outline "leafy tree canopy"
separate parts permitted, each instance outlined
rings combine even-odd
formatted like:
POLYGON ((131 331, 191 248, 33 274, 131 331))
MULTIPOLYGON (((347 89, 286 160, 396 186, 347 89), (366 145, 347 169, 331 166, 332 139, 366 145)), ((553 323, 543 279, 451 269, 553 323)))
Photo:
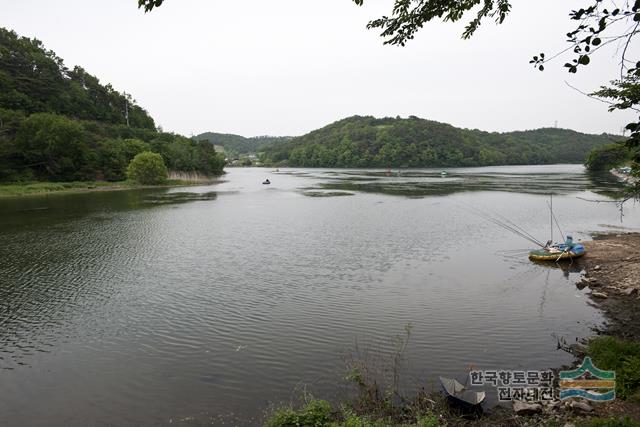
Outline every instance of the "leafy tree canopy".
MULTIPOLYGON (((463 34, 464 39, 472 36, 479 26, 482 20, 487 17, 494 18, 499 24, 504 21, 511 9, 510 0, 395 0, 391 16, 384 16, 369 23, 367 28, 377 28, 382 30, 381 36, 386 38, 385 44, 390 44, 404 46, 408 40, 413 39, 416 33, 428 22, 434 19, 453 22, 459 21, 469 11, 476 9, 476 15, 467 25, 463 34)), ((365 0, 352 0, 358 5, 362 5, 365 0)))
POLYGON ((138 0, 138 5, 140 8, 144 8, 147 12, 152 10, 154 7, 158 7, 161 6, 164 0, 138 0))
POLYGON ((623 163, 631 160, 632 154, 630 150, 624 144, 618 143, 612 143, 594 149, 589 153, 585 162, 587 169, 593 172, 607 171, 614 167, 618 166, 623 163))
POLYGON ((137 154, 131 161, 127 169, 127 177, 136 183, 147 185, 154 185, 161 184, 166 181, 168 174, 167 168, 161 155, 148 151, 137 154))
POLYGON ((83 129, 77 122, 58 115, 46 113, 38 113, 32 115, 22 122, 16 136, 15 142, 24 159, 36 177, 41 178, 48 178, 60 181, 71 181, 81 178, 82 168, 86 165, 90 150, 83 137, 83 129))

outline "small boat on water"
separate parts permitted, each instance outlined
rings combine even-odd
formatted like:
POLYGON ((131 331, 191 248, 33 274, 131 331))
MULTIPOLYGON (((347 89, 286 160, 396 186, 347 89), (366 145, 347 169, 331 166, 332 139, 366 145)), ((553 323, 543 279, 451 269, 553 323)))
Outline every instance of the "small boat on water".
POLYGON ((483 391, 476 391, 469 389, 464 385, 460 383, 456 380, 451 378, 439 377, 440 382, 447 397, 449 399, 454 403, 459 405, 468 410, 479 410, 486 397, 486 393, 483 391))
POLYGON ((585 247, 581 244, 573 242, 573 238, 570 234, 564 237, 557 220, 553 212, 553 195, 551 195, 548 205, 550 210, 550 219, 551 239, 543 246, 539 249, 531 250, 529 253, 529 259, 533 261, 552 261, 556 262, 564 260, 572 260, 583 256, 587 253, 585 247), (564 240, 564 243, 553 243, 553 226, 555 222, 564 240))
POLYGON ((268 179, 266 179, 266 180, 262 182, 262 184, 267 185, 271 184, 270 180, 268 179))
POLYGON ((529 259, 536 261, 551 261, 570 260, 586 255, 586 248, 581 244, 573 243, 573 239, 571 235, 567 235, 566 239, 564 243, 548 244, 544 247, 540 249, 529 251, 529 259))
POLYGON ((514 222, 498 213, 493 213, 476 208, 472 212, 508 231, 521 237, 538 246, 538 249, 516 250, 518 256, 528 254, 529 259, 536 262, 541 261, 549 261, 558 262, 564 260, 572 260, 586 255, 587 251, 585 247, 579 243, 574 243, 572 235, 564 236, 553 210, 553 195, 551 195, 548 204, 550 212, 550 234, 551 238, 545 244, 514 222), (554 243, 554 223, 563 239, 561 243, 554 243))
POLYGON ((443 171, 439 174, 442 176, 443 176, 443 177, 448 175, 449 174, 445 171, 443 171))

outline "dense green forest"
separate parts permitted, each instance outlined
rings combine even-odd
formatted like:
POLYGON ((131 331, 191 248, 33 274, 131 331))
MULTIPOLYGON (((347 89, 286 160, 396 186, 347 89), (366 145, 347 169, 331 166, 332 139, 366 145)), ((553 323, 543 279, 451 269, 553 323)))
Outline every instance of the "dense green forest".
POLYGON ((224 159, 218 155, 210 144, 198 142, 182 136, 157 131, 153 118, 128 95, 118 92, 110 85, 102 85, 98 79, 79 67, 66 68, 62 59, 48 49, 38 40, 18 36, 15 32, 0 28, 0 181, 22 181, 45 180, 55 181, 100 180, 117 181, 125 179, 127 165, 136 154, 145 151, 159 152, 169 170, 196 171, 206 175, 222 174, 224 159))
POLYGON ((207 132, 193 137, 199 141, 205 140, 213 144, 223 146, 227 157, 232 158, 244 154, 255 153, 263 151, 269 146, 284 143, 290 141, 293 137, 283 137, 261 136, 248 138, 243 136, 232 134, 224 134, 212 132, 207 132))
POLYGON ((583 163, 587 154, 593 149, 622 138, 608 135, 588 135, 569 130, 550 128, 527 131, 504 133, 493 133, 457 128, 450 125, 422 119, 412 116, 408 118, 381 118, 354 116, 339 121, 300 137, 295 138, 286 143, 267 146, 261 154, 261 159, 265 164, 310 167, 424 167, 567 163, 583 163))

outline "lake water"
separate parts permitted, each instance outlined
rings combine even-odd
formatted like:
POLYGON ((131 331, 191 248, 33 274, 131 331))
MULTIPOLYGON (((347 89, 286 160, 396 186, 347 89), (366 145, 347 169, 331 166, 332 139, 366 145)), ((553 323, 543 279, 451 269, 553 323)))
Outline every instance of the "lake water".
POLYGON ((304 389, 321 398, 336 399, 344 394, 345 360, 356 346, 384 353, 391 348, 392 338, 412 326, 402 377, 406 388, 429 386, 438 375, 463 377, 471 362, 481 369, 541 369, 561 366, 572 358, 555 347, 559 336, 571 342, 602 322, 601 315, 574 284, 580 268, 553 268, 529 262, 524 251, 530 243, 480 217, 478 211, 504 215, 544 242, 549 238, 548 193, 554 192, 554 210, 561 226, 576 239, 588 239, 592 231, 640 227, 640 209, 629 203, 622 217, 613 203, 592 203, 581 199, 604 199, 621 188, 613 182, 589 178, 579 165, 450 169, 445 177, 437 170, 383 171, 379 170, 229 169, 222 183, 203 187, 86 193, 0 200, 0 424, 6 426, 173 425, 256 424, 269 404, 290 401, 304 389), (272 185, 260 184, 267 177, 272 185))

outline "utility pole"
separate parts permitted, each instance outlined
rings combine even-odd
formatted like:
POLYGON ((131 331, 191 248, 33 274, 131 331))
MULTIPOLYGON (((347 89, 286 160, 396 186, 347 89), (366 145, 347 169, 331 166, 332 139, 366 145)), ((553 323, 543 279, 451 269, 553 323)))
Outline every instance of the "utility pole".
POLYGON ((130 127, 129 114, 129 107, 128 109, 129 101, 129 96, 125 93, 124 92, 125 102, 125 115, 126 123, 127 127, 130 127))

